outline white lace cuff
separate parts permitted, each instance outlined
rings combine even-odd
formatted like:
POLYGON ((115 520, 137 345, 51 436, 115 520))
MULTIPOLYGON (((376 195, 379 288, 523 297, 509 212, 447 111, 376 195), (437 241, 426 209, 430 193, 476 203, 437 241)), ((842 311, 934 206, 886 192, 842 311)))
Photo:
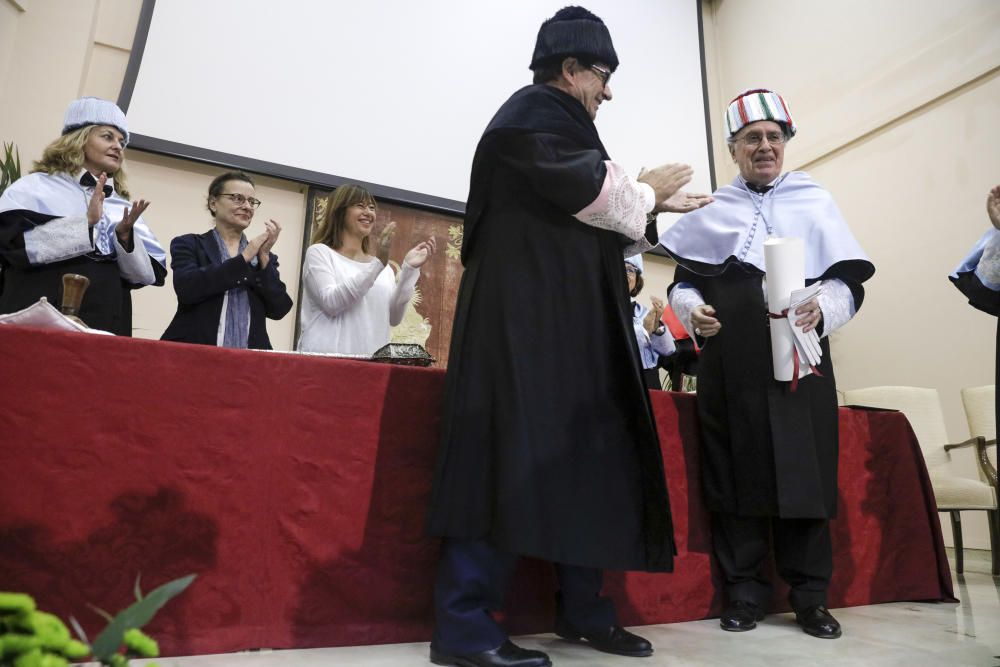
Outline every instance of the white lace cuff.
POLYGON ((856 314, 853 296, 847 285, 838 279, 824 280, 822 286, 822 291, 818 297, 823 319, 823 337, 827 337, 848 322, 856 314))
POLYGON ((25 252, 29 263, 33 265, 47 264, 86 254, 93 250, 87 219, 85 215, 57 218, 38 226, 24 233, 25 252))
POLYGON ((696 336, 691 320, 691 316, 694 309, 698 306, 705 304, 704 298, 698 289, 686 283, 680 283, 671 290, 668 298, 671 307, 681 323, 693 340, 696 336))
POLYGON ((975 270, 975 274, 983 284, 987 288, 995 291, 1000 290, 1000 235, 994 234, 987 242, 984 248, 983 253, 975 270))
POLYGON ((642 239, 646 229, 646 213, 651 212, 655 205, 655 193, 649 185, 637 181, 629 176, 621 165, 612 161, 604 161, 607 167, 605 180, 597 199, 573 216, 585 224, 617 232, 635 241, 642 239))

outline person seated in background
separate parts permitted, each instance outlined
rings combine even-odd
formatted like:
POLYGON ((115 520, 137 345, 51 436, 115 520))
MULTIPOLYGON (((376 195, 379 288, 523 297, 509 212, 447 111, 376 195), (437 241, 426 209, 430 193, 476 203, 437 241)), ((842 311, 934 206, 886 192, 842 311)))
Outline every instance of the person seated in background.
POLYGON ((662 386, 659 376, 659 366, 661 357, 668 357, 675 352, 674 340, 664 324, 660 321, 664 307, 663 301, 654 295, 650 297, 652 309, 634 300, 643 288, 643 260, 640 254, 625 259, 625 269, 633 311, 633 325, 639 349, 643 370, 643 376, 647 388, 659 390, 662 386))
POLYGON ((664 304, 661 320, 667 328, 669 334, 673 339, 675 350, 669 357, 660 357, 659 366, 668 374, 669 386, 672 391, 694 391, 693 382, 697 374, 699 350, 667 300, 664 304), (686 387, 685 376, 689 377, 692 381, 691 385, 686 387))
POLYGON ((129 135, 124 114, 113 102, 87 96, 70 103, 64 118, 62 135, 45 148, 41 159, 34 164, 33 172, 10 185, 0 198, 0 313, 12 313, 27 307, 44 297, 58 307, 61 301, 62 275, 69 273, 84 275, 91 281, 78 316, 90 327, 129 337, 132 332, 131 290, 148 285, 163 285, 166 274, 165 252, 141 216, 150 203, 142 199, 131 202, 123 158, 129 135))
MULTIPOLYGON (((988 194, 986 205, 988 216, 993 226, 984 233, 963 261, 950 276, 951 281, 969 300, 970 305, 988 314, 1000 318, 1000 185, 993 187, 988 194)), ((996 365, 996 382, 1000 384, 1000 321, 998 319, 996 365)), ((1000 398, 995 407, 997 419, 996 423, 1000 423, 1000 398)))
POLYGON ((313 234, 302 272, 303 289, 301 319, 302 329, 297 351, 370 355, 390 341, 390 326, 399 325, 412 295, 422 267, 436 250, 435 240, 432 236, 416 244, 404 257, 398 277, 394 277, 388 258, 396 223, 389 222, 373 243, 371 237, 376 221, 377 205, 371 194, 361 186, 346 184, 339 187, 329 196, 323 220, 313 234))
POLYGON ((278 320, 284 317, 292 307, 292 300, 279 276, 277 256, 270 252, 282 230, 280 224, 272 219, 265 222, 265 230, 249 240, 245 233, 261 203, 256 197, 253 179, 241 172, 227 172, 215 178, 208 188, 207 207, 215 226, 203 234, 186 234, 173 239, 170 246, 174 288, 178 299, 177 313, 160 339, 241 349, 272 349, 266 328, 266 318, 278 320))

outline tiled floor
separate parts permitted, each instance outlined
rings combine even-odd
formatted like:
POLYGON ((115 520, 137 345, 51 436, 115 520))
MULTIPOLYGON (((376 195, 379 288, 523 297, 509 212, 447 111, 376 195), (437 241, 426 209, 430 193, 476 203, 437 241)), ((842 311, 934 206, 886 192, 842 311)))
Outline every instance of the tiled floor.
MULTIPOLYGON (((546 650, 557 667, 607 666, 612 667, 710 666, 729 665, 772 667, 790 665, 831 666, 954 667, 961 665, 1000 667, 1000 579, 989 576, 989 553, 967 551, 964 576, 955 575, 956 596, 962 601, 958 604, 904 602, 834 610, 844 629, 844 636, 837 640, 818 640, 803 634, 789 614, 768 617, 757 630, 747 633, 726 633, 719 629, 717 619, 643 627, 635 631, 652 641, 657 651, 651 658, 639 659, 610 656, 561 641, 549 634, 521 637, 516 640, 522 647, 546 650)), ((365 667, 429 666, 427 643, 358 647, 276 651, 160 659, 160 667, 314 667, 338 665, 365 667)))

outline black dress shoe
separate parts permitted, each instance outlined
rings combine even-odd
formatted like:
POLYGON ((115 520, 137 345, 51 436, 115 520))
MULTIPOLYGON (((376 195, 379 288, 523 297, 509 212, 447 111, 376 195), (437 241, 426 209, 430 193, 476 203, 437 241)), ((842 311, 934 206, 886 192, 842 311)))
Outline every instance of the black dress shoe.
POLYGON ((524 649, 507 640, 500 646, 494 649, 470 654, 447 654, 437 650, 432 644, 430 648, 430 660, 433 664, 460 667, 551 667, 551 662, 547 654, 540 651, 524 649))
POLYGON ((652 655, 653 648, 650 642, 643 638, 629 632, 620 626, 611 626, 602 632, 586 634, 578 632, 562 619, 556 619, 555 634, 565 640, 577 642, 585 641, 588 645, 597 650, 612 654, 630 657, 646 657, 652 655))
POLYGON ((816 605, 801 611, 796 611, 796 622, 802 626, 804 632, 815 637, 827 639, 835 639, 842 636, 842 630, 839 623, 824 605, 816 605))
POLYGON ((734 632, 742 632, 755 629, 758 622, 764 619, 765 613, 756 603, 740 600, 731 602, 720 618, 720 625, 723 630, 734 632))

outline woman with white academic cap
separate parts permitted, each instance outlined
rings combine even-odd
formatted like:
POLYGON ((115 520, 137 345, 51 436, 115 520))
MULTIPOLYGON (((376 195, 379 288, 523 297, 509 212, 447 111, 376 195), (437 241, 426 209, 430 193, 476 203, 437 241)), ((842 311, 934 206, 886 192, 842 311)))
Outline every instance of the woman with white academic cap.
POLYGON ((131 290, 147 285, 163 285, 166 273, 164 250, 141 216, 150 203, 143 199, 131 201, 124 164, 124 152, 130 138, 124 114, 113 102, 87 96, 71 103, 65 115, 61 136, 46 147, 40 160, 34 164, 33 172, 14 182, 0 198, 0 314, 22 309, 45 297, 56 306, 60 303, 63 273, 84 274, 91 281, 78 315, 89 327, 127 336, 132 335, 131 290))

